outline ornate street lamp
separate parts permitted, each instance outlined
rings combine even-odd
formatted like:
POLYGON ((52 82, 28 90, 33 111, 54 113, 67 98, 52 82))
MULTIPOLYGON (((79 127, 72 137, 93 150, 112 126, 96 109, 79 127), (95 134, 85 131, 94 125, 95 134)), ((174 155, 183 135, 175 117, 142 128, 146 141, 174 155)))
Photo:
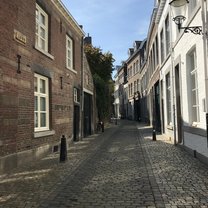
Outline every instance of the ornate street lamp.
POLYGON ((173 15, 173 20, 178 27, 179 31, 182 29, 184 29, 185 34, 186 33, 190 32, 194 34, 201 35, 202 33, 202 26, 183 27, 182 26, 182 25, 186 18, 185 16, 187 8, 187 6, 189 2, 189 0, 173 0, 168 4, 172 7, 173 15))

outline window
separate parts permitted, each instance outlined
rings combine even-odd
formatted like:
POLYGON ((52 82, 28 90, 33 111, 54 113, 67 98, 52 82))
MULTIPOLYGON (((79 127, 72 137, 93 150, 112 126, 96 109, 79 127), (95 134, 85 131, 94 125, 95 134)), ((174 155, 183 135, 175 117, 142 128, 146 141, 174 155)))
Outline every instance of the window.
POLYGON ((152 68, 152 72, 156 71, 155 70, 155 64, 154 53, 154 49, 152 47, 151 52, 151 56, 152 68))
POLYGON ((139 70, 139 61, 137 59, 136 64, 136 74, 139 70))
POLYGON ((134 81, 134 93, 137 92, 137 83, 138 82, 134 81))
POLYGON ((155 45, 156 53, 156 67, 159 63, 159 58, 158 53, 159 55, 158 48, 158 37, 156 37, 156 43, 155 41, 156 47, 155 45))
POLYGON ((188 12, 189 16, 190 16, 197 5, 197 1, 199 0, 191 0, 190 2, 189 0, 188 8, 188 12))
POLYGON ((140 86, 139 79, 137 79, 137 91, 140 91, 139 86, 140 86))
POLYGON ((172 120, 171 119, 171 91, 170 78, 170 74, 169 72, 166 76, 166 98, 167 108, 166 106, 167 110, 167 124, 170 125, 171 125, 172 120))
POLYGON ((80 101, 80 90, 76 88, 74 88, 74 101, 75 103, 79 103, 80 101))
POLYGON ((34 125, 35 131, 40 131, 49 130, 49 97, 48 82, 48 78, 42 76, 37 74, 35 74, 34 81, 34 125))
POLYGON ((153 45, 153 52, 154 66, 156 71, 157 63, 157 61, 156 58, 157 60, 156 55, 157 57, 156 51, 155 42, 153 45))
POLYGON ((37 48, 44 52, 48 52, 48 16, 37 3, 36 5, 36 33, 35 44, 36 48, 37 48))
POLYGON ((169 53, 170 45, 170 35, 169 20, 169 15, 167 15, 165 22, 165 29, 166 43, 166 55, 170 54, 169 53))
POLYGON ((200 121, 199 116, 199 109, 198 92, 197 74, 196 51, 194 49, 192 52, 188 54, 187 60, 187 64, 188 70, 187 69, 189 80, 188 88, 191 95, 191 100, 188 102, 190 106, 188 107, 192 108, 190 110, 190 123, 194 124, 195 123, 200 121))
POLYGON ((130 98, 130 83, 128 86, 128 90, 129 92, 128 93, 130 98))
POLYGON ((89 75, 87 74, 86 73, 85 78, 86 85, 89 85, 89 81, 90 83, 89 79, 89 75))
POLYGON ((134 62, 133 67, 133 75, 137 74, 136 73, 136 64, 134 62))
POLYGON ((161 65, 163 63, 164 59, 164 36, 163 29, 160 34, 160 43, 161 57, 161 65))
POLYGON ((73 43, 72 39, 68 36, 66 36, 66 67, 69 69, 73 70, 73 43))

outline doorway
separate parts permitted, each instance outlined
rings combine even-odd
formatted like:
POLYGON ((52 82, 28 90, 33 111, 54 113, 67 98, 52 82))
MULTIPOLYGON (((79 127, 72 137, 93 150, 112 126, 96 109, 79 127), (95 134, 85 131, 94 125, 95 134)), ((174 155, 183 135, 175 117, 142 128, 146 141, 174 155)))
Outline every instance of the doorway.
POLYGON ((154 101, 155 107, 154 105, 155 109, 155 125, 156 131, 160 132, 161 134, 161 125, 160 110, 160 93, 159 80, 155 85, 155 93, 154 91, 155 95, 155 100, 154 98, 155 103, 154 101))
POLYGON ((91 125, 92 121, 92 108, 93 110, 92 103, 92 95, 85 93, 84 94, 84 137, 91 135, 92 131, 91 125))
POLYGON ((176 119, 177 125, 177 133, 178 143, 182 143, 182 136, 183 138, 182 131, 182 123, 181 106, 181 99, 180 90, 181 92, 180 87, 180 76, 179 69, 179 65, 180 64, 176 65, 175 70, 175 85, 176 101, 176 117, 177 121, 176 119))
POLYGON ((74 141, 78 141, 79 137, 79 128, 80 114, 80 107, 76 105, 74 107, 74 117, 73 122, 74 126, 73 131, 73 139, 74 141))

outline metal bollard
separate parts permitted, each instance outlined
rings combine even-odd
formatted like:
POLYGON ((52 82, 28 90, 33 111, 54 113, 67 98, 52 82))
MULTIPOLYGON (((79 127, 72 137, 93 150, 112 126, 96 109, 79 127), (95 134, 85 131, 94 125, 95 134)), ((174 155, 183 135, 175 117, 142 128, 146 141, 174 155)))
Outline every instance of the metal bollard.
POLYGON ((60 162, 63 162, 67 160, 67 152, 66 139, 64 135, 63 134, 61 139, 60 154, 60 162))
POLYGON ((153 129, 152 138, 153 141, 156 141, 156 131, 157 130, 153 129))

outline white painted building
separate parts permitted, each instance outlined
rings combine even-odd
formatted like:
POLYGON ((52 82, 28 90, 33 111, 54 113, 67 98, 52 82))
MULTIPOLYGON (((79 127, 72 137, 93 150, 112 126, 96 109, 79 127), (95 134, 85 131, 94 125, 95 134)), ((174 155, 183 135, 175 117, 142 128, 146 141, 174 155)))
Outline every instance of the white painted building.
MULTIPOLYGON (((204 0, 155 0, 155 6, 153 11, 147 36, 147 46, 145 52, 145 64, 140 72, 141 84, 140 89, 141 95, 145 102, 141 106, 143 112, 146 106, 147 120, 159 132, 160 132, 168 138, 175 144, 179 144, 194 153, 195 155, 208 157, 208 138, 207 134, 208 118, 208 8, 208 1, 204 0), (173 5, 175 3, 185 4, 180 11, 185 13, 177 14, 186 17, 182 23, 178 25, 172 19, 176 17, 173 5)), ((130 76, 128 78, 128 94, 132 94, 131 89, 133 86, 133 81, 131 86, 130 76)), ((129 96, 128 110, 127 115, 133 115, 131 106, 131 101, 129 96)))
MULTIPOLYGON (((175 85, 173 89, 174 96, 176 117, 176 137, 177 141, 181 135, 183 144, 191 149, 195 150, 203 155, 208 156, 207 140, 206 135, 206 107, 205 100, 206 102, 205 73, 205 67, 206 69, 204 58, 205 53, 204 48, 203 35, 196 35, 192 33, 184 33, 182 28, 181 34, 177 30, 179 29, 173 27, 173 47, 172 45, 174 58, 173 61, 173 73, 175 76, 175 85), (177 122, 179 119, 180 115, 182 115, 182 125, 183 130, 180 135, 180 127, 177 122), (177 105, 178 99, 180 99, 180 106, 177 105)), ((191 0, 188 5, 188 9, 185 14, 187 18, 183 24, 184 27, 202 26, 202 1, 196 0, 191 0)))
POLYGON ((185 11, 184 15, 186 19, 181 26, 185 27, 179 30, 178 27, 172 19, 174 18, 173 8, 170 6, 168 1, 160 1, 158 4, 158 11, 163 12, 158 22, 158 30, 160 58, 160 78, 161 100, 163 104, 161 107, 161 112, 163 112, 162 119, 163 133, 169 137, 174 143, 179 143, 203 155, 208 156, 207 140, 206 133, 206 113, 207 109, 206 100, 206 90, 205 81, 207 66, 205 59, 206 55, 205 44, 207 44, 207 37, 202 34, 195 34, 186 27, 201 26, 207 25, 203 21, 204 11, 207 8, 203 6, 204 1, 196 0, 190 0, 185 11))

